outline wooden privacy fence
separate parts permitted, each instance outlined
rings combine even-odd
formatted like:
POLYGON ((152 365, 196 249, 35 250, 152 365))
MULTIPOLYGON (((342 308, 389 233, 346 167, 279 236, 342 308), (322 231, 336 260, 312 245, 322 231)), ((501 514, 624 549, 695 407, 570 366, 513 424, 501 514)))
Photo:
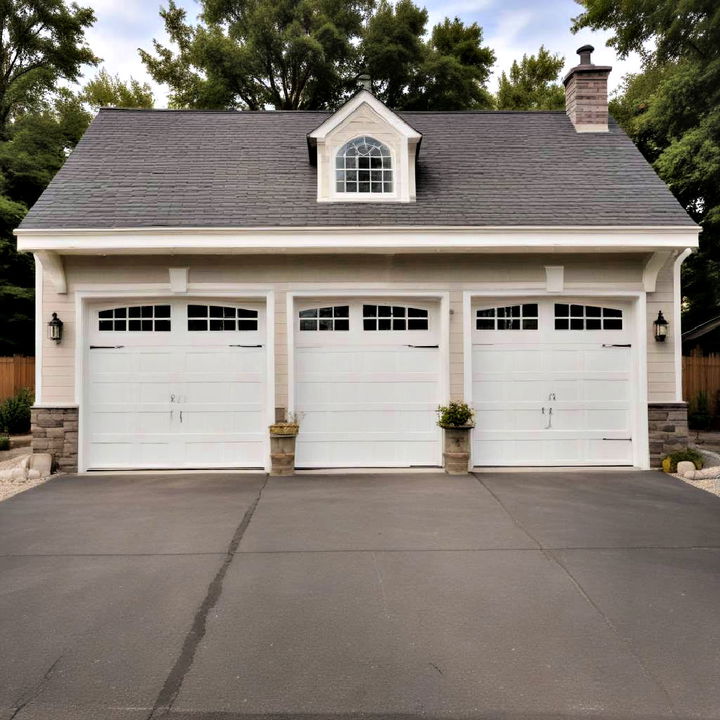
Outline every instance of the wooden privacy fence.
POLYGON ((35 379, 35 358, 31 357, 17 356, 12 357, 0 357, 0 401, 13 396, 16 392, 22 388, 28 388, 34 391, 35 379))
POLYGON ((707 393, 711 411, 713 411, 720 391, 720 355, 711 355, 709 356, 683 356, 683 396, 686 401, 693 401, 702 390, 707 393))

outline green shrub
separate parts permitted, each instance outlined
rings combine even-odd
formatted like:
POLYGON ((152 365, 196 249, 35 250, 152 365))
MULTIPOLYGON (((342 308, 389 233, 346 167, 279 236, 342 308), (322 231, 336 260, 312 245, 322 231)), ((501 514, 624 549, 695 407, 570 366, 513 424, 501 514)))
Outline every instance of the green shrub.
POLYGON ((689 461, 694 463, 697 470, 702 469, 703 465, 703 459, 698 451, 688 448, 669 454, 663 461, 663 468, 666 472, 675 473, 677 470, 678 463, 682 461, 689 461))
POLYGON ((451 427, 463 426, 472 423, 474 412, 465 402, 451 402, 446 406, 441 406, 437 408, 438 418, 438 424, 442 427, 448 426, 451 427))
POLYGON ((34 401, 34 397, 33 392, 26 388, 23 388, 13 397, 7 399, 0 404, 0 432, 10 434, 21 434, 28 433, 31 427, 30 410, 34 401))
POLYGON ((0 436, 0 451, 10 450, 10 442, 9 437, 1 435, 0 436))
POLYGON ((688 423, 690 429, 698 431, 706 431, 711 427, 713 419, 707 392, 701 391, 689 402, 688 423))

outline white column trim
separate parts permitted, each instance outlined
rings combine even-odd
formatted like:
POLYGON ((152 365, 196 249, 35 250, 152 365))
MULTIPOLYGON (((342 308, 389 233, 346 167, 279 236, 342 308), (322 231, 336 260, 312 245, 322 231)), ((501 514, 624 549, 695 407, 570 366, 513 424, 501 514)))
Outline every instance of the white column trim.
POLYGON ((681 330, 682 324, 681 316, 682 308, 682 294, 681 271, 683 262, 694 252, 691 248, 687 248, 678 255, 674 263, 673 270, 673 291, 674 295, 673 310, 673 324, 675 375, 675 398, 676 402, 683 402, 682 343, 682 334, 681 330))
POLYGON ((34 403, 37 407, 42 401, 42 393, 43 359, 44 321, 43 315, 44 311, 43 302, 43 266, 37 254, 34 255, 35 271, 35 380, 34 403))

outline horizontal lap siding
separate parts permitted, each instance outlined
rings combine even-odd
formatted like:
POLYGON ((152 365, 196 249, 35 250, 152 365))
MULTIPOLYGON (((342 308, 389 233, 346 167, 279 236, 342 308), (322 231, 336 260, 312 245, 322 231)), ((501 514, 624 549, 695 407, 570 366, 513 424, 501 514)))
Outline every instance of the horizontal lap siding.
POLYGON ((674 327, 673 316, 675 294, 673 274, 675 258, 671 257, 659 272, 656 285, 656 292, 647 294, 647 323, 648 367, 648 402, 672 402, 676 401, 675 348, 676 341, 680 335, 680 328, 674 327), (667 340, 663 343, 655 341, 653 323, 661 310, 669 324, 667 340))
MULTIPOLYGON (((190 267, 189 283, 248 283, 257 289, 274 290, 276 407, 286 407, 288 374, 286 299, 288 291, 330 288, 350 283, 370 289, 388 284, 398 291, 450 292, 450 396, 455 399, 463 398, 463 291, 504 282, 507 290, 520 289, 529 283, 545 286, 545 265, 564 265, 566 285, 586 284, 590 286, 628 290, 639 289, 644 257, 639 256, 580 254, 574 256, 550 255, 394 255, 359 255, 248 256, 98 257, 67 256, 65 260, 68 282, 68 295, 57 295, 52 284, 45 277, 43 319, 55 311, 65 323, 65 337, 59 347, 44 338, 43 403, 73 403, 75 399, 74 371, 75 333, 74 293, 77 288, 127 283, 168 285, 168 267, 190 267)), ((672 351, 666 356, 653 347, 653 361, 659 363, 651 380, 651 396, 674 393, 672 351)), ((663 299, 672 295, 672 269, 669 289, 664 275, 657 287, 666 316, 672 317, 672 306, 663 299)))

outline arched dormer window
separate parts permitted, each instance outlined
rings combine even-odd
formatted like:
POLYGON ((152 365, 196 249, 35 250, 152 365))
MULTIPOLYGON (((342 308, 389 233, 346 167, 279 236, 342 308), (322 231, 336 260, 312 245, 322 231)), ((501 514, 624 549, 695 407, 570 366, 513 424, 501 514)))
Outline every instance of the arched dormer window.
POLYGON ((363 136, 353 139, 341 147, 336 156, 336 192, 341 193, 369 193, 380 194, 393 192, 393 171, 391 154, 388 147, 372 137, 363 136))

